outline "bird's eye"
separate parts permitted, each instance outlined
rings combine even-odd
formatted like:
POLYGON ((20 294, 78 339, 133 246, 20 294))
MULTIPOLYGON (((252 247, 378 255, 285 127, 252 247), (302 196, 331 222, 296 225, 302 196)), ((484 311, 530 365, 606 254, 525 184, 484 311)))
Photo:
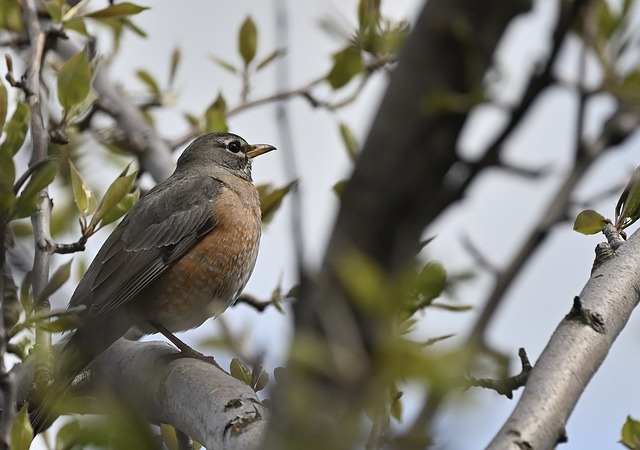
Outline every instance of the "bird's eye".
POLYGON ((234 153, 238 153, 240 151, 241 147, 240 143, 236 141, 232 141, 227 145, 228 150, 234 153))

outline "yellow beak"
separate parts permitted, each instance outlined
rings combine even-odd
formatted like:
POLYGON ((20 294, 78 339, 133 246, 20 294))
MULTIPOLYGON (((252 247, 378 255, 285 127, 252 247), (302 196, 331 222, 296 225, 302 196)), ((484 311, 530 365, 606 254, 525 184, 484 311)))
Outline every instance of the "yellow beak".
POLYGON ((266 144, 253 144, 255 145, 251 145, 251 149, 246 153, 248 157, 252 159, 256 157, 277 149, 274 146, 266 144))

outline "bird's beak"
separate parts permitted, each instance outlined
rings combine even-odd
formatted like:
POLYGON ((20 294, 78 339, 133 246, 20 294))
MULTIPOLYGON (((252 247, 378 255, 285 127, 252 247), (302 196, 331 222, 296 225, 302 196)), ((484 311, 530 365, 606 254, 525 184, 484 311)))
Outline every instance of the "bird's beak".
POLYGON ((252 144, 250 150, 246 153, 248 157, 252 159, 256 157, 277 149, 274 146, 266 144, 254 144, 253 146, 252 144))

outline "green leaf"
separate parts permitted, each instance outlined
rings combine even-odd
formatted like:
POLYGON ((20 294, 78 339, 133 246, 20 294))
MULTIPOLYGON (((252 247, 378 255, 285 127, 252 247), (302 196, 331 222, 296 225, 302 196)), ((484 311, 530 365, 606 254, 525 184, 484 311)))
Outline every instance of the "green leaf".
POLYGON ((139 13, 150 8, 136 5, 132 3, 126 2, 122 2, 124 3, 119 3, 100 10, 89 13, 84 16, 94 18, 110 18, 117 17, 134 15, 139 13))
POLYGON ((237 74, 239 71, 235 66, 228 62, 224 60, 213 55, 209 57, 212 61, 220 67, 232 73, 233 74, 237 74))
POLYGON ((181 57, 181 51, 177 46, 173 51, 171 56, 171 60, 168 81, 168 85, 172 87, 177 71, 177 69, 180 63, 181 57))
POLYGON ((368 27, 375 25, 379 22, 381 17, 380 10, 380 0, 360 0, 358 7, 358 16, 361 28, 368 27))
POLYGON ((259 373, 255 379, 253 384, 253 388, 255 392, 258 392, 264 389, 268 383, 269 377, 268 373, 264 370, 260 370, 259 373))
POLYGON ((71 314, 66 314, 50 320, 44 320, 37 323, 36 326, 40 329, 44 330, 51 333, 61 333, 69 331, 78 328, 82 323, 77 317, 71 314))
POLYGON ((79 104, 86 98, 90 91, 91 83, 91 72, 88 60, 86 48, 72 57, 64 64, 60 71, 58 78, 58 99, 63 108, 67 111, 73 106, 79 104))
POLYGON ((446 271, 440 263, 436 262, 430 262, 424 266, 417 280, 418 284, 417 288, 419 292, 425 299, 428 302, 440 296, 446 287, 447 281, 447 276, 446 271))
POLYGON ((167 448, 170 450, 179 450, 181 446, 179 446, 176 435, 176 430, 173 426, 166 424, 162 423, 160 426, 161 430, 161 434, 162 440, 167 448))
POLYGON ((455 305, 436 302, 434 302, 429 305, 432 307, 437 308, 448 311, 455 312, 460 312, 469 311, 473 309, 474 308, 470 305, 455 305))
POLYGON ((345 291, 357 306, 364 312, 369 314, 374 313, 381 315, 388 314, 389 310, 387 306, 390 302, 387 300, 392 298, 392 291, 389 283, 382 268, 373 261, 360 253, 352 252, 343 257, 338 263, 337 268, 337 272, 338 278, 345 291))
POLYGON ((634 172, 624 189, 616 205, 615 212, 616 216, 615 220, 616 228, 623 229, 628 227, 640 218, 640 165, 634 172))
POLYGON ((364 67, 360 50, 352 45, 333 55, 334 65, 327 77, 327 79, 333 89, 338 89, 346 85, 353 78, 357 75, 362 72, 364 67))
POLYGON ((585 210, 580 212, 576 218, 574 223, 573 230, 586 235, 596 234, 602 231, 607 222, 605 217, 593 210, 585 210))
POLYGON ((160 87, 154 78, 148 71, 144 70, 138 70, 136 73, 137 77, 147 86, 154 95, 160 97, 161 93, 160 87))
POLYGON ((36 300, 38 303, 44 299, 47 298, 55 292, 69 279, 70 275, 71 267, 73 260, 73 258, 66 263, 59 266, 52 276, 50 278, 47 284, 39 294, 36 300))
POLYGON ((333 185, 332 189, 334 193, 339 197, 337 198, 342 198, 343 195, 348 182, 349 181, 345 179, 337 182, 333 185))
POLYGON ((281 56, 285 54, 285 51, 281 49, 277 49, 270 54, 259 62, 256 67, 256 71, 260 71, 271 63, 276 59, 281 56))
POLYGON ((237 358, 233 358, 230 365, 230 374, 235 378, 241 381, 250 386, 252 381, 252 375, 250 369, 243 363, 237 358))
POLYGON ((356 139, 353 133, 348 125, 344 123, 340 123, 340 133, 346 149, 349 156, 352 161, 355 161, 357 157, 359 151, 359 147, 356 139))
POLYGON ((77 170, 71 161, 69 161, 71 182, 75 202, 82 216, 86 217, 96 212, 97 202, 95 195, 82 178, 77 170))
POLYGON ((228 126, 226 122, 226 110, 227 108, 226 101, 220 92, 216 99, 209 107, 205 113, 205 130, 207 133, 212 132, 228 132, 228 126))
POLYGON ((25 404, 16 415, 11 426, 11 450, 29 450, 32 441, 34 436, 33 429, 30 423, 28 413, 28 404, 25 404))
POLYGON ((37 206, 38 196, 41 190, 45 188, 54 180, 58 170, 58 159, 49 159, 40 164, 31 176, 27 184, 18 197, 16 201, 16 205, 14 214, 14 218, 21 218, 29 216, 37 210, 37 206))
POLYGON ((246 67, 251 63, 255 56, 257 48, 257 30, 255 25, 251 18, 247 17, 241 26, 239 33, 239 51, 243 59, 246 67))
POLYGON ((606 1, 598 1, 598 34, 602 36, 607 42, 619 26, 621 22, 621 17, 614 14, 606 1))
POLYGON ((109 211, 103 218, 102 221, 101 226, 105 226, 116 221, 126 214, 135 204, 138 200, 140 196, 140 192, 139 189, 135 189, 134 191, 125 195, 116 206, 109 211))
POLYGON ((262 219, 263 224, 268 224, 273 217, 276 211, 280 208, 283 199, 293 188, 297 186, 297 182, 294 181, 280 188, 272 189, 270 185, 261 185, 257 187, 258 192, 260 196, 262 219))
POLYGON ((79 421, 75 420, 63 425, 56 435, 56 443, 55 450, 70 450, 74 448, 78 443, 78 437, 81 431, 80 425, 79 421))
POLYGON ((15 179, 15 168, 13 159, 8 153, 0 153, 0 229, 8 217, 15 204, 16 197, 13 191, 13 186, 15 179))
POLYGON ((632 416, 627 416, 627 419, 621 430, 621 438, 620 443, 629 449, 636 450, 640 450, 640 422, 635 420, 630 417, 632 416))
POLYGON ((129 175, 122 174, 109 186, 100 203, 95 214, 93 215, 90 226, 96 226, 112 209, 117 207, 120 202, 131 190, 136 178, 137 171, 135 171, 129 175))
POLYGON ((65 22, 64 23, 64 29, 74 31, 84 36, 89 36, 89 33, 86 27, 85 19, 81 17, 75 17, 65 22))
POLYGON ((3 82, 0 79, 0 133, 4 126, 6 119, 8 108, 8 95, 7 90, 3 82))
POLYGON ((276 367, 273 372, 274 377, 274 381, 278 384, 283 383, 286 377, 286 372, 285 374, 286 369, 282 367, 276 367))
POLYGON ((30 114, 28 106, 25 103, 19 102, 9 122, 5 127, 6 137, 2 144, 0 144, 0 153, 4 153, 13 156, 20 150, 24 141, 29 128, 30 120, 30 114))

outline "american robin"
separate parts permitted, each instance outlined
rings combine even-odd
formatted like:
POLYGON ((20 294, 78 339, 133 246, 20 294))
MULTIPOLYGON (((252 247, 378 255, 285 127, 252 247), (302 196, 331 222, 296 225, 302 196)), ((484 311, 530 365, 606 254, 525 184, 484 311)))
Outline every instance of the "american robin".
POLYGON ((176 169, 170 177, 153 188, 135 204, 103 244, 71 297, 70 306, 86 306, 79 316, 80 325, 64 346, 56 380, 31 419, 36 429, 48 426, 48 410, 52 405, 51 397, 58 399, 82 369, 130 329, 145 335, 161 331, 184 351, 188 350, 171 333, 196 328, 209 318, 215 318, 233 303, 246 285, 255 265, 261 233, 261 211, 258 193, 252 183, 251 161, 254 157, 276 149, 270 145, 251 145, 239 136, 229 133, 210 133, 196 139, 178 159, 176 169))

